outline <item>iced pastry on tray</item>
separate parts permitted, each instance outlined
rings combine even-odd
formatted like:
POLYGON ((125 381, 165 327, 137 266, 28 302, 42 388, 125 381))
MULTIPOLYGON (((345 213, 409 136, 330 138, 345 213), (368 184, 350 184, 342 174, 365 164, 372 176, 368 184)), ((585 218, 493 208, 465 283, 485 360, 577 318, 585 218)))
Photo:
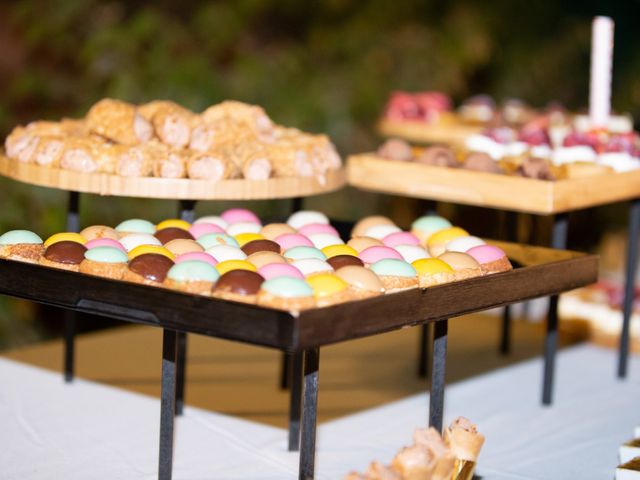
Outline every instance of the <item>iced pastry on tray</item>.
POLYGON ((45 242, 33 232, 22 230, 10 231, 0 236, 0 258, 34 263, 114 279, 173 289, 189 293, 292 311, 333 305, 411 289, 425 288, 512 269, 505 252, 453 225, 444 218, 433 215, 422 217, 413 222, 411 232, 403 230, 386 217, 366 217, 355 224, 351 237, 346 244, 324 213, 313 211, 300 211, 293 214, 284 222, 264 225, 253 212, 242 208, 231 208, 219 214, 202 217, 192 223, 173 217, 156 223, 137 218, 125 219, 114 228, 104 225, 89 225, 79 233, 63 232, 52 235, 45 242))
POLYGON ((85 119, 77 120, 64 119, 59 122, 40 121, 17 127, 6 137, 5 148, 8 157, 23 163, 34 163, 43 166, 89 173, 103 173, 131 177, 188 178, 213 182, 228 179, 266 180, 272 177, 313 177, 323 184, 329 172, 341 169, 342 162, 334 146, 326 135, 316 135, 274 124, 262 108, 236 101, 226 101, 208 108, 198 115, 170 100, 157 100, 139 106, 118 100, 108 98, 99 101, 89 109, 85 119))

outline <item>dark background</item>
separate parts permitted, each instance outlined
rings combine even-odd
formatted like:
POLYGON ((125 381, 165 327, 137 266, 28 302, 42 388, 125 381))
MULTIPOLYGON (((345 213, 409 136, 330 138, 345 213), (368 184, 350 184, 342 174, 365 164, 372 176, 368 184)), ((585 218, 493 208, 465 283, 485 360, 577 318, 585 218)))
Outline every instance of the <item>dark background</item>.
MULTIPOLYGON (((373 126, 391 90, 442 90, 459 102, 472 94, 489 93, 499 100, 515 96, 539 107, 555 99, 573 110, 587 107, 591 18, 598 13, 612 16, 616 23, 612 105, 616 111, 640 115, 640 56, 636 52, 639 39, 640 1, 597 2, 484 0, 448 1, 328 0, 324 1, 260 0, 205 2, 191 0, 146 2, 77 0, 33 1, 0 2, 0 136, 6 135, 15 125, 42 118, 83 115, 91 104, 106 95, 138 103, 159 98, 170 98, 197 111, 228 97, 262 105, 276 122, 330 135, 343 155, 374 148, 378 142, 373 126)), ((66 193, 18 184, 0 178, 0 230, 25 227, 46 236, 63 228, 66 193)), ((402 224, 421 211, 420 202, 366 194, 347 189, 339 193, 310 199, 305 206, 322 210, 346 221, 374 212, 391 214, 402 224)), ((82 225, 97 223, 115 224, 127 217, 141 216, 156 221, 175 215, 176 202, 105 198, 82 196, 82 225)), ((0 298, 0 349, 49 337, 57 322, 38 321, 30 304, 0 298)), ((625 208, 608 207, 572 217, 572 247, 594 248, 602 232, 624 225, 625 208)), ((444 206, 445 213, 478 234, 495 234, 500 220, 495 213, 444 206)), ((287 202, 264 202, 249 205, 262 214, 285 214, 287 202)), ((229 204, 200 203, 199 213, 218 212, 229 204)))

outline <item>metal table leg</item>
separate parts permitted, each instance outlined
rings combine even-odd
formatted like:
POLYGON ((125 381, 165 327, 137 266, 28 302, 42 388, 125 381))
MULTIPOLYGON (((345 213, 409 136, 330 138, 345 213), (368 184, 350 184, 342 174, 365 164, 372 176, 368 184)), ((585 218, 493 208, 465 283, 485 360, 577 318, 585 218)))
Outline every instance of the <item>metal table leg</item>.
MULTIPOLYGON (((549 298, 547 325, 544 347, 544 361, 543 384, 542 401, 543 405, 551 405, 553 396, 553 382, 555 367, 555 360, 557 348, 558 332, 558 296, 554 295, 549 298)), ((568 224, 568 214, 564 213, 555 216, 553 225, 551 247, 558 249, 565 249, 567 244, 568 224)))
POLYGON ((623 310, 623 321, 619 347, 618 369, 617 374, 619 378, 626 378, 627 374, 629 347, 629 337, 630 321, 633 309, 633 302, 634 298, 636 266, 638 257, 638 243, 640 232, 640 199, 633 199, 630 204, 629 210, 628 233, 628 239, 626 265, 623 310))
MULTIPOLYGON (((185 390, 186 366, 187 334, 184 332, 177 332, 176 382, 176 391, 175 414, 182 415, 184 406, 185 390)), ((192 200, 181 200, 179 203, 179 215, 182 220, 192 223, 195 218, 195 211, 196 201, 192 200)))
POLYGON ((162 379, 161 402, 160 427, 158 480, 171 480, 172 476, 173 444, 174 430, 174 418, 176 395, 176 365, 177 335, 175 331, 163 329, 162 379))
POLYGON ((301 406, 302 397, 303 355, 300 351, 287 357, 289 359, 286 363, 291 365, 291 386, 289 412, 289 434, 288 451, 298 451, 300 442, 300 428, 301 406))
POLYGON ((446 319, 435 322, 432 351, 432 366, 430 382, 429 421, 429 425, 442 433, 443 420, 446 356, 447 347, 448 319, 446 319))
MULTIPOLYGON (((75 356, 75 338, 77 318, 77 313, 69 310, 65 310, 64 315, 64 380, 68 383, 73 381, 75 372, 74 364, 75 356)), ((69 191, 68 204, 66 222, 66 230, 72 232, 80 232, 79 208, 80 196, 79 192, 69 191)))
POLYGON ((430 336, 431 324, 427 323, 420 327, 420 338, 419 351, 420 353, 418 369, 418 374, 420 378, 427 378, 429 367, 429 348, 430 336))
POLYGON ((304 353, 304 397, 300 447, 299 480, 312 480, 314 475, 317 407, 318 385, 319 355, 319 348, 306 350, 304 353))
MULTIPOLYGON (((507 355, 511 353, 511 345, 512 341, 511 337, 512 325, 512 310, 510 305, 508 305, 503 308, 501 330, 499 346, 499 352, 503 355, 507 355)), ((504 212, 504 236, 508 242, 518 241, 518 215, 514 212, 504 212)))

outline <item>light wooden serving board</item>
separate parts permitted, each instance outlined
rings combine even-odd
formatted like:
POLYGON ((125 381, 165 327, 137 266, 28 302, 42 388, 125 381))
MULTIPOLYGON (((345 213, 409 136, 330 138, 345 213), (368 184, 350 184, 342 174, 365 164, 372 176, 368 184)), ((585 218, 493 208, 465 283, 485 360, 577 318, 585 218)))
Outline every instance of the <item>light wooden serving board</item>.
POLYGON ((567 212, 631 199, 640 197, 640 170, 623 173, 606 173, 597 175, 553 181, 548 181, 505 175, 425 165, 411 162, 397 162, 383 159, 373 154, 352 155, 348 160, 347 171, 349 184, 360 189, 403 196, 545 215, 567 212))
POLYGON ((432 124, 416 121, 395 121, 383 119, 378 123, 378 132, 385 137, 392 137, 401 138, 413 142, 428 144, 445 144, 464 147, 467 138, 482 131, 483 127, 480 126, 448 123, 438 123, 432 124))
POLYGON ((32 164, 21 163, 0 154, 0 174, 25 183, 64 190, 91 193, 107 196, 117 196, 155 198, 203 200, 251 200, 302 197, 331 192, 344 186, 346 182, 346 174, 344 169, 327 172, 325 184, 321 184, 317 179, 308 177, 285 177, 260 180, 233 179, 214 182, 203 180, 181 179, 170 179, 151 177, 129 177, 100 173, 84 173, 32 164))

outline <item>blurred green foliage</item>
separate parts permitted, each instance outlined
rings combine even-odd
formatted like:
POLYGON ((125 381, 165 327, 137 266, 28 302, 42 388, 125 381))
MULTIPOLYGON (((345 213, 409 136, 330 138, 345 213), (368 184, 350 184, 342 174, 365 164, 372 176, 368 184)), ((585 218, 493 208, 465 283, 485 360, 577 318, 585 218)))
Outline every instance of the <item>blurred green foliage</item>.
MULTIPOLYGON (((400 0, 330 0, 309 2, 293 0, 175 1, 26 0, 0 3, 0 135, 4 136, 14 125, 36 119, 83 115, 92 103, 106 95, 136 102, 167 97, 197 111, 223 99, 232 98, 263 105, 277 123, 330 134, 343 154, 372 148, 377 142, 373 126, 391 90, 444 90, 457 101, 481 91, 499 98, 518 97, 538 106, 557 99, 571 108, 585 107, 587 103, 591 17, 595 14, 609 14, 616 22, 613 107, 640 116, 640 57, 636 52, 640 3, 618 0, 603 6, 594 1, 525 2, 518 0, 400 0)), ((2 179, 0 183, 0 231, 25 225, 45 235, 63 228, 66 193, 18 184, 2 179)), ((82 200, 82 223, 116 223, 127 217, 142 216, 156 220, 175 214, 176 202, 101 198, 85 195, 82 200)), ((390 209, 391 198, 346 190, 337 194, 310 199, 306 204, 344 219, 390 209)), ((254 207, 263 214, 285 214, 287 202, 266 202, 254 207)), ((219 211, 228 204, 200 205, 201 212, 219 211)), ((7 310, 1 310, 0 339, 7 328, 7 310)))

